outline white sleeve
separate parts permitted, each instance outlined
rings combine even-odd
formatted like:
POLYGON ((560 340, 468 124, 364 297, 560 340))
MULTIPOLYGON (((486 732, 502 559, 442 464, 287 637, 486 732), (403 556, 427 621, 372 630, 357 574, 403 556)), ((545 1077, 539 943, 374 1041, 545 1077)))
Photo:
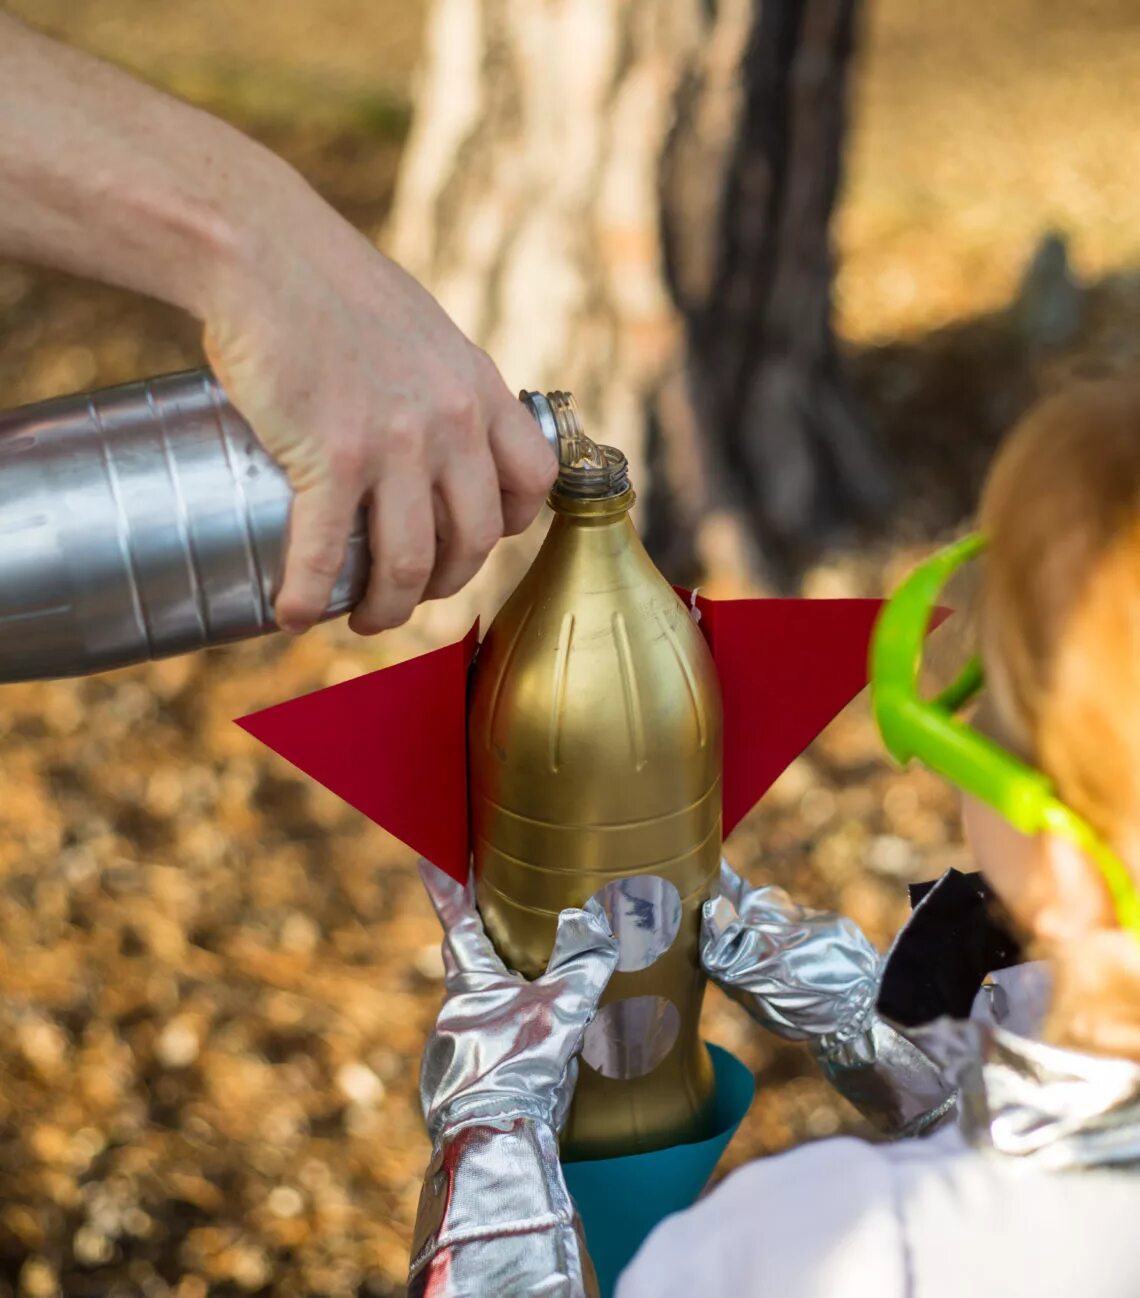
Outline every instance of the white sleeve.
POLYGON ((1001 1027, 1018 1035, 1039 1038, 1052 998, 1051 970, 1046 962, 1034 961, 992 972, 975 998, 970 1015, 971 1020, 1001 1027))
POLYGON ((750 1164, 737 1172, 693 1208, 666 1220, 653 1232, 619 1281, 616 1298, 691 1298, 695 1295, 729 1295, 733 1298, 821 1298, 838 1293, 847 1298, 902 1298, 906 1293, 906 1266, 890 1166, 877 1147, 852 1138, 828 1140, 750 1164))

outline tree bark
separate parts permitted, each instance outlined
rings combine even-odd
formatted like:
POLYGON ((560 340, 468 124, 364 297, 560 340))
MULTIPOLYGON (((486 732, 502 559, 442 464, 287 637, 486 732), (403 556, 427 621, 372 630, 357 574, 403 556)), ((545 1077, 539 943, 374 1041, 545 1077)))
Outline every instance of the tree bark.
MULTIPOLYGON (((873 441, 843 382, 831 329, 828 224, 837 188, 846 81, 857 0, 435 0, 417 111, 391 219, 390 248, 519 387, 573 390, 594 436, 622 447, 641 495, 639 526, 669 576, 687 581, 713 569, 737 587, 791 574, 798 556, 822 528, 884 504, 888 482, 873 441)), ((457 629, 475 606, 490 609, 511 586, 534 548, 532 536, 503 549, 468 598, 434 615, 457 629)))

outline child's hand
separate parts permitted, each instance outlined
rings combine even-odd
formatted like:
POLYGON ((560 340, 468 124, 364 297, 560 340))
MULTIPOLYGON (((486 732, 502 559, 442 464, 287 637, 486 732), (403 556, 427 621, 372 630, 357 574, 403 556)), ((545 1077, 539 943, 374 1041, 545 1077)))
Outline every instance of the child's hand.
POLYGON ((720 896, 705 903, 701 945, 702 962, 711 979, 748 1010, 759 1023, 786 1039, 808 1042, 827 1079, 876 1127, 891 1135, 916 1133, 941 1120, 952 1108, 955 1094, 932 1061, 875 1012, 883 960, 854 922, 830 912, 815 911, 796 905, 780 887, 751 888, 722 861, 720 896))
POLYGON ((560 1131, 567 1115, 577 1075, 577 1052, 618 959, 618 946, 600 909, 562 911, 547 971, 533 983, 506 969, 485 933, 470 892, 425 860, 420 863, 421 876, 444 930, 443 949, 447 998, 425 1049, 421 1072, 421 1100, 430 1135, 436 1141, 445 1129, 465 1120, 530 1117, 560 1131))
POLYGON ((866 1031, 873 1015, 881 957, 853 921, 832 913, 800 907, 779 887, 751 888, 722 860, 720 896, 707 902, 703 911, 701 949, 702 962, 710 978, 747 1009, 756 1020, 780 1036, 793 1040, 849 1040, 866 1031))

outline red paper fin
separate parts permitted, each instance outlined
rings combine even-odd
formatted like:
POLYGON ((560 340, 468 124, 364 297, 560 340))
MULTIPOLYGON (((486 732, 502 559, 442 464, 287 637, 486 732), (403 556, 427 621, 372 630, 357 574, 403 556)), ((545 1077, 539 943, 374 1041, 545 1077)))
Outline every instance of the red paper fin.
POLYGON ((240 718, 236 724, 462 883, 469 871, 468 790, 466 766, 466 684, 477 641, 475 625, 463 640, 420 656, 240 718))
POLYGON ((873 599, 795 599, 707 600, 698 595, 695 601, 718 674, 724 704, 724 764, 723 831, 725 838, 788 766, 867 683, 870 638, 882 601, 873 599))

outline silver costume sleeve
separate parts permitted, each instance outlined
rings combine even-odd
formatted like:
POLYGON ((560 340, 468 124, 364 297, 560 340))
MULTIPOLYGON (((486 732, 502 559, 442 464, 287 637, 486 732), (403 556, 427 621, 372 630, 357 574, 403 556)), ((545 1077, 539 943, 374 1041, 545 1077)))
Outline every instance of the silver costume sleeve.
POLYGON ((944 1084, 936 1065, 878 1015, 875 1008, 884 960, 853 921, 832 913, 800 907, 781 888, 751 888, 722 862, 720 896, 705 905, 702 929, 702 961, 709 977, 765 1027, 786 1039, 808 1042, 830 1083, 882 1132, 894 1135, 914 1134, 939 1120, 953 1106, 954 1092, 944 1084))
POLYGON ((522 1115, 474 1120, 448 1131, 436 1142, 420 1199, 408 1283, 408 1298, 586 1298, 596 1298, 597 1289, 577 1215, 563 1179, 555 1134, 547 1124, 522 1115))
POLYGON ((444 930, 445 1002, 426 1046, 421 1071, 421 1101, 434 1149, 420 1198, 407 1290, 412 1298, 595 1298, 597 1286, 559 1160, 557 1135, 567 1115, 577 1073, 577 1052, 619 955, 601 909, 563 911, 547 971, 533 983, 505 969, 484 931, 470 891, 424 862, 420 871, 444 930))
POLYGON ((900 1137, 920 1134, 931 1129, 954 1110, 957 1092, 926 1054, 873 1011, 865 1031, 848 1040, 823 1039, 810 1043, 822 1071, 833 1087, 883 1134, 900 1137))

